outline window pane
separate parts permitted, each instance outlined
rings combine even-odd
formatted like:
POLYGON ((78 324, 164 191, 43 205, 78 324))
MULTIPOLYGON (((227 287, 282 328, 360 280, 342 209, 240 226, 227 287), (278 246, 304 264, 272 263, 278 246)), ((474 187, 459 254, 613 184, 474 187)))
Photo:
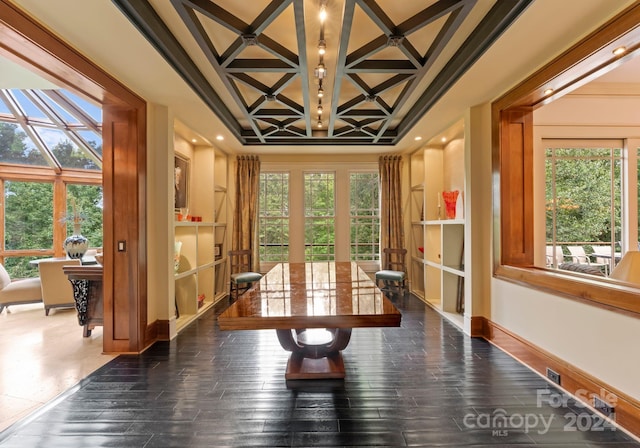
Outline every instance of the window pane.
MULTIPOLYGON (((588 254, 594 253, 594 247, 606 246, 618 252, 622 234, 622 177, 621 172, 622 162, 619 149, 601 148, 547 148, 546 153, 546 215, 547 245, 555 244, 559 246, 582 246, 588 254)), ((597 261, 594 256, 588 259, 574 260, 586 264, 597 261)))
POLYGON ((261 262, 284 262, 288 260, 289 246, 289 173, 282 173, 266 172, 260 174, 259 209, 259 253, 261 262))
POLYGON ((350 203, 351 245, 351 260, 358 261, 379 261, 379 227, 380 223, 379 216, 379 177, 377 171, 367 173, 350 173, 350 203))
MULTIPOLYGON (((72 205, 74 201, 77 209, 81 215, 82 219, 81 228, 82 235, 88 239, 90 247, 103 247, 103 194, 101 186, 89 185, 67 185, 67 215, 68 219, 72 217, 72 205)), ((67 222, 67 234, 71 235, 73 231, 73 226, 72 222, 67 222)))
POLYGON ((333 261, 335 257, 335 173, 304 173, 305 185, 304 198, 305 220, 305 261, 333 261))
MULTIPOLYGON (((53 183, 5 181, 5 189, 4 193, 5 201, 5 250, 53 249, 53 183)), ((9 275, 28 276, 23 274, 31 271, 27 262, 33 257, 26 257, 18 259, 12 259, 10 264, 14 269, 9 275)))
POLYGON ((28 136, 16 124, 4 122, 0 122, 0 159, 3 163, 7 163, 37 166, 46 166, 47 162, 28 136))

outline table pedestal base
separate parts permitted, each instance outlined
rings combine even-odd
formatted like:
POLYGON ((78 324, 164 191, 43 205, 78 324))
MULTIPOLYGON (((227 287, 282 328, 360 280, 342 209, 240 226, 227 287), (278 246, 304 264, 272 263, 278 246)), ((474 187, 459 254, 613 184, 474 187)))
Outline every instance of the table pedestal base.
POLYGON ((313 379, 343 379, 346 375, 341 351, 350 343, 351 329, 335 329, 319 330, 322 334, 312 333, 319 331, 315 329, 311 330, 300 329, 298 330, 276 330, 280 344, 286 350, 292 352, 288 361, 285 379, 290 380, 313 379))

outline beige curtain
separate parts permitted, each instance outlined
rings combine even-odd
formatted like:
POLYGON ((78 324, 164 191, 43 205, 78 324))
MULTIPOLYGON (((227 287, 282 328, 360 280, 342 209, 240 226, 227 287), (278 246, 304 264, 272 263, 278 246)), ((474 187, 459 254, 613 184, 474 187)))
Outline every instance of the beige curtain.
POLYGON ((257 156, 249 155, 237 156, 237 161, 235 181, 235 206, 233 222, 233 231, 231 244, 232 250, 243 250, 250 249, 253 255, 252 260, 253 265, 252 269, 257 272, 259 267, 257 237, 258 213, 258 199, 260 166, 260 162, 257 156))
MULTIPOLYGON (((395 155, 388 155, 379 157, 379 171, 381 187, 381 208, 380 212, 381 216, 381 248, 404 248, 404 230, 402 204, 402 191, 401 187, 402 173, 402 157, 395 155)), ((386 260, 382 259, 383 267, 386 260)))

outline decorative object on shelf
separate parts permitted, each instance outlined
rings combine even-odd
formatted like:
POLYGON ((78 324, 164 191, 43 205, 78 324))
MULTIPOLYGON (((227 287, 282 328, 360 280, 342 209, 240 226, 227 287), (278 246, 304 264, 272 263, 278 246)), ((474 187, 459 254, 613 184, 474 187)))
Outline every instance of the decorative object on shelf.
MULTIPOLYGON (((186 157, 176 153, 174 159, 174 199, 176 211, 181 211, 179 210, 186 207, 188 211, 189 199, 190 171, 190 160, 186 157)), ((183 216, 186 214, 180 212, 183 216)))
POLYGON ((418 247, 418 250, 422 253, 424 253, 424 247, 418 247))
POLYGON ((206 294, 199 294, 197 297, 198 308, 200 308, 204 305, 205 295, 206 294))
POLYGON ((175 241, 174 246, 174 272, 177 273, 179 269, 180 264, 180 260, 182 243, 181 241, 175 241))
POLYGON ((456 215, 457 198, 459 194, 459 190, 455 190, 451 191, 443 191, 442 194, 445 203, 445 207, 446 215, 448 219, 455 219, 456 215))
POLYGON ((222 258, 222 243, 214 243, 214 254, 215 260, 218 260, 222 258))
POLYGON ((81 259, 87 251, 89 246, 88 239, 81 234, 81 225, 85 218, 82 214, 74 199, 72 199, 72 212, 64 221, 73 221, 73 232, 71 236, 67 237, 63 243, 63 247, 68 257, 72 259, 81 259))
POLYGON ((185 207, 181 207, 178 216, 179 221, 189 221, 190 219, 189 213, 189 209, 185 207))
POLYGON ((441 197, 440 199, 441 194, 440 192, 437 196, 437 218, 439 221, 442 217, 441 210, 441 197))

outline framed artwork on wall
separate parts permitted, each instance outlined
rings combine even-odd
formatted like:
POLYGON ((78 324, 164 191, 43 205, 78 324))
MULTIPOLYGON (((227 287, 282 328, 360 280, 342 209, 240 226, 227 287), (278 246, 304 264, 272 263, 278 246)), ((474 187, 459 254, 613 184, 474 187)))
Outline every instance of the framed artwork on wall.
POLYGON ((180 212, 180 209, 188 209, 189 205, 190 166, 190 159, 184 156, 176 153, 174 163, 174 192, 175 210, 180 212))

